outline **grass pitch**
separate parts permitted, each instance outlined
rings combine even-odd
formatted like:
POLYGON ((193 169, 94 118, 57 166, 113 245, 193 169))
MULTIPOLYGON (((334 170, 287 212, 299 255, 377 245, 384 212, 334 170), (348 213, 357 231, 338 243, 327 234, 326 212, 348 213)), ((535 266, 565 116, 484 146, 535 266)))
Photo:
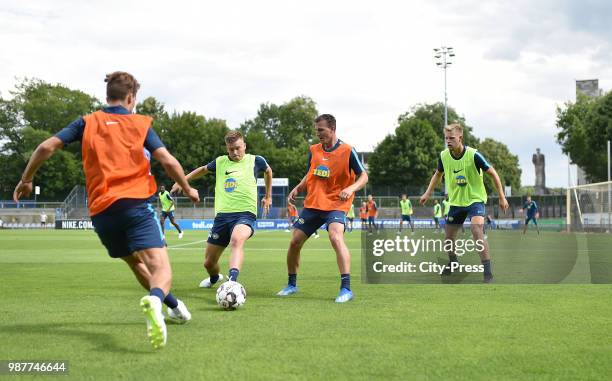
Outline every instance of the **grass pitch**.
MULTIPOLYGON (((188 231, 180 242, 173 231, 168 235, 174 275, 173 293, 187 304, 194 318, 185 326, 169 325, 168 347, 154 352, 145 336, 145 325, 138 304, 144 294, 124 262, 110 259, 92 231, 0 231, 0 281, 2 285, 0 309, 0 360, 69 360, 69 379, 87 380, 154 379, 186 380, 211 379, 403 379, 513 379, 559 380, 606 379, 612 374, 612 302, 612 284, 511 285, 507 284, 368 285, 360 283, 360 235, 354 232, 346 237, 353 254, 353 280, 354 300, 341 306, 333 303, 339 283, 335 258, 325 234, 305 244, 298 283, 301 293, 284 299, 274 295, 286 284, 285 254, 290 234, 282 232, 259 232, 247 243, 246 260, 239 280, 247 290, 247 303, 239 311, 227 312, 216 307, 213 289, 198 289, 197 284, 206 276, 202 267, 205 232, 188 231)), ((524 239, 555 243, 560 233, 545 232, 539 237, 532 232, 524 239)), ((492 232, 490 241, 519 239, 518 232, 492 232)), ((222 270, 227 271, 227 252, 222 258, 222 270)), ((19 376, 19 379, 32 379, 36 376, 19 376)))

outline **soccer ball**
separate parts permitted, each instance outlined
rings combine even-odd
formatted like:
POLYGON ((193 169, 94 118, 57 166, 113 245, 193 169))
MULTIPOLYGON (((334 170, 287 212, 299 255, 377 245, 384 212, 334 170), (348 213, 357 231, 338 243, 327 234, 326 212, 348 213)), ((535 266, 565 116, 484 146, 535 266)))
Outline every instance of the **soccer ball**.
POLYGON ((227 281, 219 286, 216 293, 216 300, 219 306, 225 310, 234 310, 241 306, 245 303, 246 299, 246 292, 244 288, 240 283, 233 281, 227 281))

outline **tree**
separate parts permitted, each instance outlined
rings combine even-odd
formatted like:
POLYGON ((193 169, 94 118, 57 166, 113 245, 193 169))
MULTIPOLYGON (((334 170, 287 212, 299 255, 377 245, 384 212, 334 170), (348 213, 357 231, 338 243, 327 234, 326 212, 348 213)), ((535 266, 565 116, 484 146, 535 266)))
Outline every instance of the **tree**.
POLYGON ((429 121, 413 118, 400 119, 400 124, 396 129, 394 135, 388 135, 382 142, 377 145, 369 160, 370 178, 373 185, 388 185, 404 187, 426 186, 436 166, 436 159, 443 148, 443 141, 437 134, 429 121))
MULTIPOLYGON (((184 168, 188 172, 213 160, 218 156, 227 154, 223 137, 229 130, 224 120, 216 119, 206 119, 205 117, 192 112, 185 112, 181 113, 174 113, 160 124, 160 138, 170 152, 177 158, 184 168)), ((173 180, 169 179, 159 164, 153 160, 152 171, 159 183, 168 186, 173 185, 173 180)), ((197 187, 214 187, 214 176, 205 176, 192 183, 197 187)))
POLYGON ((612 140, 612 91, 599 98, 592 98, 585 95, 579 94, 575 103, 566 103, 563 108, 557 107, 557 120, 556 124, 558 129, 557 140, 562 147, 562 151, 569 155, 570 159, 584 170, 589 180, 593 182, 604 181, 607 177, 607 153, 606 144, 607 140, 612 140))
MULTIPOLYGON (((490 138, 485 138, 477 147, 479 151, 496 170, 500 178, 502 185, 510 185, 514 192, 519 192, 521 185, 521 170, 519 164, 519 159, 517 155, 513 155, 505 144, 490 138)), ((496 193, 496 189, 491 177, 485 174, 484 176, 485 186, 489 194, 496 193)))
POLYGON ((247 145, 247 151, 264 156, 273 168, 275 177, 288 177, 292 186, 299 182, 307 170, 308 148, 315 140, 314 121, 318 115, 315 102, 310 98, 302 96, 294 98, 288 102, 280 105, 266 103, 261 105, 255 118, 244 122, 240 128, 244 135, 247 145))
MULTIPOLYGON (((411 108, 411 110, 398 116, 398 124, 407 119, 427 120, 431 125, 438 136, 443 139, 444 137, 444 104, 440 102, 430 104, 419 104, 411 108)), ((473 147, 478 144, 478 140, 472 133, 473 128, 465 123, 465 118, 459 115, 454 108, 448 107, 447 111, 448 115, 448 124, 457 123, 461 124, 463 128, 464 140, 465 144, 473 147)))
MULTIPOLYGON (((3 165, 0 174, 0 181, 3 185, 0 195, 3 198, 10 198, 13 186, 17 183, 29 157, 38 144, 54 134, 76 119, 97 109, 101 104, 97 99, 77 90, 72 90, 62 85, 47 83, 37 79, 25 79, 17 84, 11 99, 0 99, 0 139, 3 143, 0 161, 3 165)), ((36 184, 42 188, 41 199, 59 199, 65 196, 75 184, 84 184, 84 178, 81 167, 78 163, 80 159, 80 145, 74 144, 55 156, 45 164, 36 179, 36 184)))

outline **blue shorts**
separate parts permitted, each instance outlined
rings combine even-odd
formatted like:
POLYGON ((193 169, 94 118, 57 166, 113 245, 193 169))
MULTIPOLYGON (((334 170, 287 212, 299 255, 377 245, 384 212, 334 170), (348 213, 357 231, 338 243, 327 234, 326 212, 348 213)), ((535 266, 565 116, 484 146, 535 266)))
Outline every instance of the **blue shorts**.
POLYGON ((371 216, 369 216, 368 219, 368 223, 375 224, 375 217, 371 216))
POLYGON ((485 206, 483 202, 476 202, 466 207, 452 206, 451 204, 446 221, 450 225, 462 225, 466 219, 476 216, 485 216, 485 206))
POLYGON ((291 224, 295 224, 295 222, 299 219, 297 218, 299 217, 295 216, 290 218, 291 222, 291 224))
POLYGON ((163 218, 167 218, 174 219, 174 211, 168 211, 170 212, 162 211, 161 214, 163 218))
POLYGON ((411 216, 409 215, 401 215, 401 221, 404 221, 411 222, 411 216))
POLYGON ((529 225, 528 224, 530 220, 533 221, 534 224, 537 225, 537 220, 535 216, 527 216, 527 218, 525 220, 525 225, 529 225))
POLYGON ((211 228, 207 242, 219 246, 227 247, 229 244, 233 230, 235 226, 241 224, 249 226, 251 229, 251 237, 254 233, 254 227, 256 220, 256 216, 249 212, 238 212, 234 213, 218 213, 215 217, 212 228, 211 228))
POLYGON ((332 223, 339 223, 346 225, 345 216, 345 212, 336 210, 334 211, 325 211, 314 209, 304 208, 298 220, 294 225, 294 228, 301 230, 308 236, 312 235, 316 231, 324 224, 328 226, 332 223))
POLYGON ((108 212, 103 212, 91 218, 94 228, 102 243, 106 248, 110 257, 115 258, 125 257, 130 255, 137 251, 153 248, 161 248, 165 247, 165 242, 160 223, 157 214, 153 208, 149 203, 144 202, 126 209, 113 210, 108 212))

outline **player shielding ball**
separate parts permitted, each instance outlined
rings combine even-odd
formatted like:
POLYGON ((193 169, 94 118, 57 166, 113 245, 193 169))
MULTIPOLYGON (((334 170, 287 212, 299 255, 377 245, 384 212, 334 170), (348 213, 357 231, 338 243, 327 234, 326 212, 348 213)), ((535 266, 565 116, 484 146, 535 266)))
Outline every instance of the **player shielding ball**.
POLYGON ((166 191, 165 187, 166 186, 162 185, 158 194, 161 206, 161 221, 162 233, 166 234, 165 233, 165 222, 166 218, 169 218, 171 224, 177 229, 178 233, 178 238, 182 240, 183 232, 180 227, 175 221, 174 213, 175 209, 175 204, 170 192, 166 191))
POLYGON ((304 207, 293 232, 287 255, 288 283, 277 295, 284 296, 298 292, 297 279, 301 249, 306 241, 317 229, 326 223, 331 245, 335 252, 341 280, 340 291, 335 301, 339 303, 347 302, 353 298, 353 293, 350 288, 350 253, 344 241, 345 217, 353 202, 355 192, 363 188, 368 180, 368 176, 354 148, 336 137, 336 119, 331 114, 322 114, 315 119, 315 127, 320 143, 310 146, 308 172, 301 181, 289 194, 288 201, 292 202, 301 191, 307 191, 304 207))
POLYGON ((181 323, 191 320, 191 315, 183 303, 170 293, 172 273, 159 220, 149 200, 156 192, 156 182, 150 171, 150 155, 161 163, 167 174, 180 184, 192 201, 199 201, 198 192, 189 186, 180 164, 166 149, 151 127, 152 118, 132 113, 136 102, 136 94, 140 86, 133 76, 124 72, 115 72, 106 76, 108 107, 78 119, 52 137, 40 144, 33 154, 14 192, 15 201, 31 193, 33 177, 42 164, 63 146, 75 141, 81 141, 84 173, 85 173, 89 212, 96 232, 111 257, 123 259, 134 273, 140 284, 151 292, 139 301, 147 323, 147 332, 154 349, 166 346, 167 332, 162 311, 162 303, 167 304, 169 318, 181 323))
MULTIPOLYGON (((487 196, 482 175, 486 173, 492 177, 499 196, 499 205, 505 212, 508 208, 508 203, 505 197, 500 179, 496 171, 476 149, 463 145, 463 130, 461 124, 452 124, 445 127, 444 132, 447 149, 441 152, 438 162, 438 167, 432 178, 426 191, 421 197, 419 202, 423 205, 429 198, 444 174, 446 188, 449 195, 450 208, 445 225, 445 232, 446 238, 454 242, 458 230, 463 224, 466 218, 470 218, 472 235, 475 241, 481 241, 483 250, 479 252, 480 258, 484 268, 484 283, 492 282, 491 259, 489 252, 488 244, 484 239, 484 232, 483 228, 487 196)), ((449 264, 443 274, 450 275, 452 262, 459 262, 453 248, 449 253, 449 264)))
MULTIPOLYGON (((229 281, 237 281, 244 259, 244 246, 247 240, 253 235, 258 211, 257 174, 263 171, 265 182, 265 197, 261 200, 264 216, 268 213, 272 200, 272 169, 263 157, 246 153, 246 144, 242 135, 238 130, 227 132, 224 139, 228 155, 219 156, 209 163, 194 170, 185 177, 189 180, 201 177, 208 173, 214 173, 216 177, 215 194, 215 218, 207 240, 204 266, 209 276, 200 282, 200 288, 210 288, 218 281, 223 279, 218 262, 225 248, 229 245, 231 249, 228 277, 229 281)), ((182 190, 180 184, 173 184, 172 193, 182 190)))

